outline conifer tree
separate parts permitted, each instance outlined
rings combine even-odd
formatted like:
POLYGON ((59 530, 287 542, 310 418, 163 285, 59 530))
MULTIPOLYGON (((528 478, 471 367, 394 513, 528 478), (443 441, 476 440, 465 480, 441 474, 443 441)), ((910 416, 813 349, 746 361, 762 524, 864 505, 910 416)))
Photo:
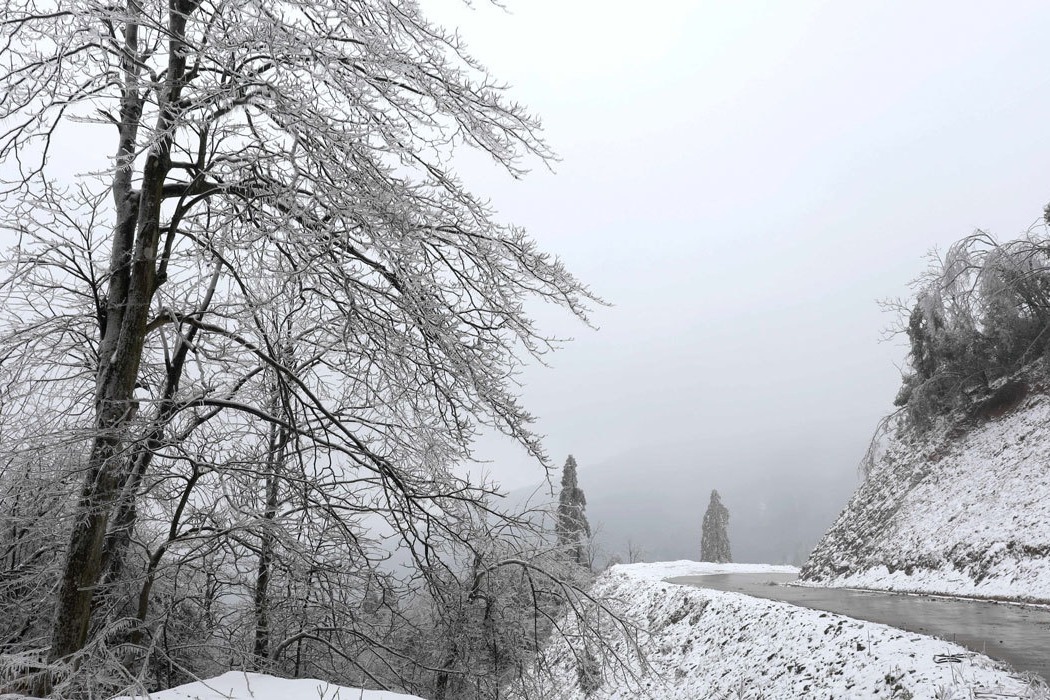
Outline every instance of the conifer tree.
POLYGON ((718 490, 713 490, 708 508, 703 519, 701 549, 701 561, 724 563, 731 562, 732 558, 728 533, 729 510, 722 504, 718 490))
POLYGON ((566 552, 569 559, 582 566, 588 566, 587 544, 592 532, 585 514, 586 499, 583 490, 578 486, 577 464, 573 456, 569 455, 563 469, 562 488, 559 497, 556 528, 559 546, 566 552))

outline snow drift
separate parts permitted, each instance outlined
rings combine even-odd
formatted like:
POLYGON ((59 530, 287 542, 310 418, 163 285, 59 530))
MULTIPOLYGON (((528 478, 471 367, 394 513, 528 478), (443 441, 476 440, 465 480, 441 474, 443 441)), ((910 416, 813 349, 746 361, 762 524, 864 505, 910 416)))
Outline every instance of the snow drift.
POLYGON ((844 586, 1050 602, 1050 400, 1044 388, 1033 383, 1018 402, 976 411, 972 417, 924 434, 900 427, 875 458, 870 473, 824 538, 820 541, 802 571, 802 580, 815 585, 844 586))

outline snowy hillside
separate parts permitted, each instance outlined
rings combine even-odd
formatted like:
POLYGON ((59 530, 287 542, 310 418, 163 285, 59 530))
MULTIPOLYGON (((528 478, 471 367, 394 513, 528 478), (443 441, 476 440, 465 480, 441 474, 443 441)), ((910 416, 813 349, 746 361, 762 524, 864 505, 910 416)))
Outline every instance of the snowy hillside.
POLYGON ((992 415, 921 437, 904 430, 887 444, 870 475, 817 547, 802 572, 802 578, 814 584, 1050 601, 1050 397, 1035 390, 1017 406, 999 416, 992 415))
POLYGON ((187 684, 145 696, 126 696, 112 700, 128 700, 147 697, 151 700, 422 700, 416 696, 332 685, 316 679, 283 679, 256 673, 228 672, 217 677, 194 683, 187 684))
POLYGON ((533 693, 547 700, 593 700, 731 698, 767 699, 802 698, 908 698, 1039 697, 1036 690, 986 657, 970 653, 956 645, 884 626, 738 594, 712 591, 663 582, 664 577, 727 572, 757 572, 785 570, 780 567, 673 562, 662 564, 639 564, 614 567, 600 577, 594 590, 621 599, 624 612, 649 633, 640 635, 650 669, 645 674, 624 639, 614 640, 618 657, 632 659, 631 668, 638 677, 633 679, 606 656, 601 681, 595 681, 590 694, 583 692, 584 676, 579 661, 562 640, 545 651, 553 670, 534 678, 533 693), (934 655, 961 654, 962 663, 936 664, 934 655))

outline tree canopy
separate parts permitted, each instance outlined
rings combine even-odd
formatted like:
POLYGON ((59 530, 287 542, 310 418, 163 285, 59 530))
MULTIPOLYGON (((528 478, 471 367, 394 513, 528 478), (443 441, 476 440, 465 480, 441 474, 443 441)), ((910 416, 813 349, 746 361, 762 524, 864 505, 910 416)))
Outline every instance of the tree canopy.
POLYGON ((903 330, 909 339, 908 368, 895 404, 905 407, 910 422, 921 429, 954 411, 967 411, 991 394, 999 382, 1027 365, 1045 357, 1050 344, 1050 239, 1037 227, 1021 238, 1001 243, 980 230, 958 241, 941 256, 931 256, 931 265, 915 285, 915 296, 909 303, 900 303, 903 330))
MULTIPOLYGON (((545 465, 547 458, 512 381, 522 362, 556 347, 525 311, 536 300, 557 304, 584 320, 595 297, 556 260, 461 185, 451 165, 457 148, 480 150, 515 176, 551 157, 535 119, 465 50, 458 36, 427 21, 414 2, 302 0, 127 0, 123 3, 10 1, 0 21, 0 232, 19 241, 4 262, 0 380, 5 534, 7 593, 23 613, 4 623, 4 649, 28 659, 48 648, 36 669, 39 691, 64 692, 88 656, 112 678, 164 685, 230 662, 294 673, 341 671, 378 685, 469 674, 464 642, 441 659, 410 651, 421 621, 393 603, 401 585, 384 562, 396 556, 412 564, 413 585, 450 626, 489 619, 516 590, 501 578, 510 561, 539 583, 532 601, 566 595, 566 580, 526 556, 521 521, 492 507, 490 486, 465 480, 456 470, 482 426, 508 434, 545 465), (79 134, 84 148, 113 155, 107 168, 69 177, 53 145, 60 134, 79 134)), ((505 673, 507 655, 489 660, 505 673)))

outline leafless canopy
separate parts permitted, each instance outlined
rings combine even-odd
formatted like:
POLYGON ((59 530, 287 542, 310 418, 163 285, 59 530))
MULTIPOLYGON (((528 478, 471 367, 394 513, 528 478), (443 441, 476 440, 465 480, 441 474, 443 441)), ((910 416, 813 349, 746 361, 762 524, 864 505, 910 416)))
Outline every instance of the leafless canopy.
MULTIPOLYGON (((60 497, 52 530, 68 543, 54 564, 56 617, 8 634, 7 651, 50 646, 43 689, 88 646, 115 637, 136 650, 117 659, 129 673, 160 674, 147 661, 164 634, 189 607, 214 617, 240 586, 249 599, 256 659, 280 659, 307 642, 336 654, 347 641, 323 619, 335 606, 348 611, 388 581, 374 565, 399 545, 432 586, 454 565, 483 554, 471 538, 491 531, 489 490, 454 475, 481 424, 504 431, 545 464, 546 458, 515 393, 514 376, 521 360, 553 348, 525 311, 530 299, 555 303, 584 319, 594 296, 518 228, 498 222, 487 204, 464 190, 449 164, 460 146, 481 150, 514 175, 551 157, 531 116, 465 52, 457 36, 427 22, 414 2, 381 0, 128 0, 124 2, 10 0, 0 16, 0 227, 18 243, 5 260, 2 377, 7 490, 19 474, 49 474, 60 497), (277 583, 290 591, 339 585, 361 593, 342 602, 303 593, 279 625, 273 612, 277 583), (75 138, 88 151, 112 156, 78 164, 55 146, 75 138), (459 546, 471 554, 441 563, 441 552, 459 546), (205 584, 191 595, 179 588, 187 579, 205 584)), ((5 515, 23 524, 39 503, 17 510, 4 501, 5 515)))

